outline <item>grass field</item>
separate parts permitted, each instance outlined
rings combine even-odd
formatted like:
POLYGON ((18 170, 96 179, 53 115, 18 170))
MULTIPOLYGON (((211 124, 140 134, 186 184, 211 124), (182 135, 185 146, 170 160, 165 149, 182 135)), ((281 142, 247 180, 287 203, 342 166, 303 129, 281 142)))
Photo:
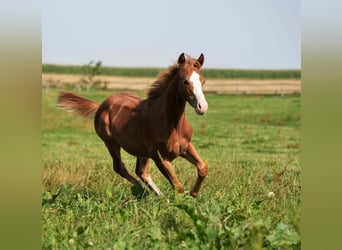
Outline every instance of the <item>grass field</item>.
MULTIPOLYGON (((42 179, 42 249, 81 249, 85 248, 102 249, 300 249, 301 236, 300 229, 301 181, 300 155, 301 151, 300 128, 301 127, 300 95, 278 96, 235 96, 210 94, 206 95, 209 106, 208 112, 203 116, 197 116, 191 107, 187 107, 187 116, 194 128, 193 143, 202 157, 208 162, 209 172, 198 198, 176 193, 170 187, 168 182, 158 171, 154 164, 151 165, 151 176, 164 195, 158 197, 150 193, 143 194, 124 179, 113 172, 111 158, 102 142, 95 133, 92 119, 79 118, 56 108, 57 89, 43 90, 42 99, 42 162, 43 166, 42 179), (274 192, 274 197, 268 197, 269 192, 274 192)), ((174 166, 180 180, 188 191, 198 176, 195 167, 181 159, 176 159, 174 166)), ((116 92, 88 90, 80 95, 100 101, 116 92)), ((123 152, 123 160, 131 173, 134 173, 135 158, 123 152)), ((139 96, 144 96, 144 92, 136 92, 139 96)))

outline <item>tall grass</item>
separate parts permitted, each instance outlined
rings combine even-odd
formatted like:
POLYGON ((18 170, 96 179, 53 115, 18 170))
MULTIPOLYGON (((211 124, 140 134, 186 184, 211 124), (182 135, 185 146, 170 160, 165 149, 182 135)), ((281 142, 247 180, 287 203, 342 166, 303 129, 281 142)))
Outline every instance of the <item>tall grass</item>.
MULTIPOLYGON (((209 109, 206 115, 200 117, 195 114, 192 108, 187 107, 186 114, 194 128, 193 143, 202 157, 208 162, 209 172, 198 198, 176 193, 171 189, 168 182, 152 163, 151 168, 151 176, 164 194, 158 197, 134 186, 113 172, 111 159, 104 145, 94 132, 92 120, 76 117, 56 108, 57 90, 43 91, 42 106, 43 110, 42 161, 43 166, 42 199, 42 249, 79 249, 91 247, 97 249, 300 249, 300 207, 301 203, 300 134, 300 96, 234 96, 207 94, 209 109), (269 192, 274 192, 274 197, 268 197, 269 192)), ((176 159, 173 165, 186 189, 190 189, 196 178, 196 168, 182 159, 176 159)), ((114 92, 91 90, 82 94, 86 97, 101 101, 114 92)), ((135 158, 122 151, 123 160, 131 173, 134 173, 135 158)), ((144 93, 136 93, 142 97, 144 93)))

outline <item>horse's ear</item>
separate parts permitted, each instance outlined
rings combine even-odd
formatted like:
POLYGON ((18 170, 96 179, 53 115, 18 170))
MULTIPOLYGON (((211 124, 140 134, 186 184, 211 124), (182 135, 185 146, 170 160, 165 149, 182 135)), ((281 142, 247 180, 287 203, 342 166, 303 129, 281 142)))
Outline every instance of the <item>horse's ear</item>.
POLYGON ((202 52, 197 60, 199 64, 199 67, 197 68, 201 68, 204 62, 204 56, 202 52))
POLYGON ((178 65, 183 65, 185 63, 186 59, 184 53, 183 53, 179 56, 178 61, 178 65))

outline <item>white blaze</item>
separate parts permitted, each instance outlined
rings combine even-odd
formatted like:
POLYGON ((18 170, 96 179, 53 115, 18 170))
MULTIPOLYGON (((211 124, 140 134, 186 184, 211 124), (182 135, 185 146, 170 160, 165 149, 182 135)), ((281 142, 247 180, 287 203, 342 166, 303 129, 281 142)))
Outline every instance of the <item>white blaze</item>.
POLYGON ((200 106, 200 111, 204 112, 207 110, 208 106, 207 102, 204 96, 202 89, 202 84, 200 81, 199 75, 197 72, 193 71, 192 76, 191 74, 190 80, 193 84, 194 90, 194 94, 200 106))

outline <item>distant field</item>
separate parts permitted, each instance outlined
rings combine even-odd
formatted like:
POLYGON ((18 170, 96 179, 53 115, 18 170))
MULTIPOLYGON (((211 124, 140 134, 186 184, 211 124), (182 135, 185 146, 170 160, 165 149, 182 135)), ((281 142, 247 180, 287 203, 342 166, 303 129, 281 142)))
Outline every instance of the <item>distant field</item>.
MULTIPOLYGON (((301 147, 301 95, 275 95, 241 96, 208 93, 206 97, 209 104, 208 112, 203 116, 196 115, 192 108, 187 105, 186 114, 194 129, 192 142, 204 160, 208 161, 209 171, 198 198, 195 199, 187 195, 174 193, 169 184, 153 163, 151 163, 151 176, 164 195, 160 197, 150 194, 143 195, 139 190, 113 171, 111 158, 106 148, 94 131, 92 118, 85 119, 72 115, 56 107, 57 93, 63 88, 43 88, 42 94, 42 249, 243 249, 301 249, 301 169, 300 165, 301 147), (274 197, 269 197, 269 192, 274 192, 274 197)), ((175 170, 187 191, 193 184, 197 175, 195 167, 182 159, 176 159, 174 163, 175 170)), ((89 89, 78 94, 99 102, 118 91, 112 90, 108 91, 89 89)), ((123 160, 130 172, 134 174, 135 158, 123 152, 123 160)), ((136 95, 145 96, 144 91, 134 91, 136 95)))
MULTIPOLYGON (((204 88, 204 92, 235 94, 297 94, 301 93, 301 79, 207 79, 204 88)), ((156 76, 152 77, 136 77, 112 76, 98 75, 94 79, 102 82, 102 85, 106 84, 106 89, 115 90, 146 91, 156 78, 156 76)), ((75 74, 60 74, 44 73, 42 76, 42 83, 44 88, 55 87, 71 87, 77 85, 84 76, 75 74)))
MULTIPOLYGON (((206 78, 211 79, 301 79, 301 70, 254 70, 232 69, 209 69, 203 68, 202 71, 206 78)), ((101 67, 99 74, 101 75, 112 76, 140 77, 156 77, 160 71, 165 70, 165 68, 135 68, 113 67, 101 67)), ((83 66, 60 65, 46 64, 42 64, 42 73, 67 74, 82 74, 86 72, 83 66)))

